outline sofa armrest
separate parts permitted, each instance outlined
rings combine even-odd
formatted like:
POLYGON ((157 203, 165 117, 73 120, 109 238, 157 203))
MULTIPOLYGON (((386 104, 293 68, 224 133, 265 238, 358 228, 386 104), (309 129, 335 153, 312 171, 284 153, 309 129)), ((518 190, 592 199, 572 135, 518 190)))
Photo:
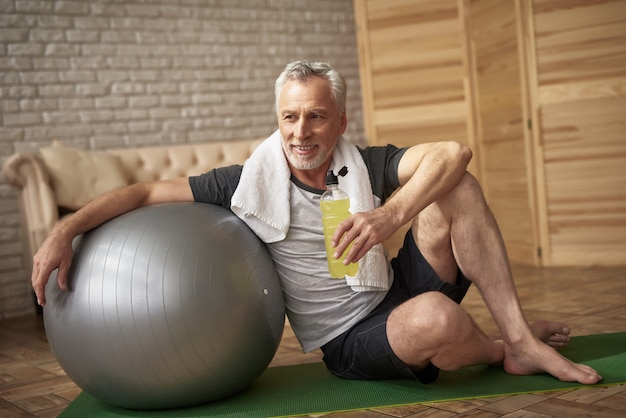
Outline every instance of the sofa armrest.
POLYGON ((19 189, 19 201, 21 221, 23 223, 24 239, 23 245, 26 266, 32 268, 32 258, 48 234, 59 218, 59 212, 54 192, 50 184, 49 176, 44 165, 35 155, 27 154, 15 154, 6 160, 2 168, 2 173, 8 182, 19 189))

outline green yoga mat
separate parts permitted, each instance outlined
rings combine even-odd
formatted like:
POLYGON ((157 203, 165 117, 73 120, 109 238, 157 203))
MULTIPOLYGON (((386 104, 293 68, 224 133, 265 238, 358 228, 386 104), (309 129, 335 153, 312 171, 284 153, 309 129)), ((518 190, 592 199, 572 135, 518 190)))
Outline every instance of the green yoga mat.
MULTIPOLYGON (((209 404, 175 410, 155 411, 136 411, 118 408, 105 404, 82 392, 59 417, 208 417, 269 417, 303 415, 424 403, 575 388, 583 385, 561 382, 549 375, 517 376, 508 375, 499 367, 477 366, 469 367, 453 372, 441 372, 438 380, 433 384, 425 385, 409 380, 363 381, 347 381, 332 376, 321 363, 270 368, 245 391, 229 398, 209 404)), ((603 377, 602 385, 626 382, 626 332, 575 337, 561 353, 574 361, 587 364, 597 369, 603 377)))

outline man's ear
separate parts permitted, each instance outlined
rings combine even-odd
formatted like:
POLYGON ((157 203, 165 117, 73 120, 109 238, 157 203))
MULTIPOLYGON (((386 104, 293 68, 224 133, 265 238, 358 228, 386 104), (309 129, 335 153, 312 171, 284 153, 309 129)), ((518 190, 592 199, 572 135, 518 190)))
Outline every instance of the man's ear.
POLYGON ((348 121, 346 112, 344 111, 341 116, 340 135, 343 135, 345 132, 347 127, 347 123, 348 121))

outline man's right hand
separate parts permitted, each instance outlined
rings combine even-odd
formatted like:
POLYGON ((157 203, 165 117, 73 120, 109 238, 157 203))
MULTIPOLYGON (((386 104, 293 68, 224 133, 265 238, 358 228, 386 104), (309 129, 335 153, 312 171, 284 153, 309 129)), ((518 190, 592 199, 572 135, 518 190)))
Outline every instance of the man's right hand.
POLYGON ((65 218, 55 226, 33 258, 33 270, 31 278, 32 285, 37 297, 37 301, 42 307, 45 303, 45 287, 51 273, 58 268, 57 279, 59 287, 63 290, 67 290, 67 274, 73 257, 72 241, 74 237, 92 229, 117 216, 146 205, 170 202, 194 202, 194 197, 190 187, 188 178, 182 177, 174 179, 157 181, 148 183, 138 183, 102 194, 94 199, 74 214, 65 218))
POLYGON ((53 231, 45 240, 33 258, 33 270, 31 278, 32 286, 35 292, 38 304, 44 306, 46 302, 45 295, 45 286, 49 279, 51 273, 58 268, 57 277, 57 283, 62 290, 67 290, 67 275, 72 259, 73 252, 72 245, 72 237, 69 238, 59 231, 53 231))

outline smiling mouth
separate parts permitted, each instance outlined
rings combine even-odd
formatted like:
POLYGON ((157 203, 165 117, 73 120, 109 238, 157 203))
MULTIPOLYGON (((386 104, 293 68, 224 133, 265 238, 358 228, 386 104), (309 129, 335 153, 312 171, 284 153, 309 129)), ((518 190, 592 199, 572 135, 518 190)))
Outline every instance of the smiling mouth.
POLYGON ((317 148, 317 145, 292 145, 292 148, 296 150, 297 152, 306 153, 311 151, 316 148, 317 148))

